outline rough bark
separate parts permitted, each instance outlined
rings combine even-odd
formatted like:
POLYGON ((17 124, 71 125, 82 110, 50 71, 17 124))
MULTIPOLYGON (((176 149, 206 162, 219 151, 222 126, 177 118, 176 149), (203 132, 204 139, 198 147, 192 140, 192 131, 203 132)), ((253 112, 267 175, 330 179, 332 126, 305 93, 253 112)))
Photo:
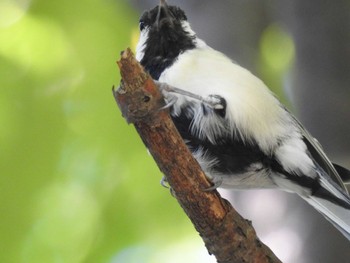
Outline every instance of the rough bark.
POLYGON ((134 58, 129 49, 122 53, 121 59, 118 63, 122 77, 122 83, 118 90, 113 91, 117 103, 128 123, 133 123, 144 143, 149 150, 161 171, 165 175, 175 197, 201 236, 210 254, 214 255, 219 263, 240 262, 254 262, 258 263, 269 262, 280 262, 270 249, 259 240, 251 223, 236 212, 229 202, 221 198, 217 191, 205 191, 210 185, 200 167, 178 133, 169 115, 166 110, 158 110, 165 104, 162 95, 151 78, 134 58))

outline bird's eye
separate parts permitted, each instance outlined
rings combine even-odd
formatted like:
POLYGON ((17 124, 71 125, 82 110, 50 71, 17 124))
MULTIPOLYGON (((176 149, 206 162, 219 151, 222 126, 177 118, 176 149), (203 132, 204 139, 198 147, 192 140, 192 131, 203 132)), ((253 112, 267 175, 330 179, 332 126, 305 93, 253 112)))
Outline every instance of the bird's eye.
POLYGON ((139 28, 141 32, 145 27, 145 22, 144 21, 140 21, 139 24, 139 28))

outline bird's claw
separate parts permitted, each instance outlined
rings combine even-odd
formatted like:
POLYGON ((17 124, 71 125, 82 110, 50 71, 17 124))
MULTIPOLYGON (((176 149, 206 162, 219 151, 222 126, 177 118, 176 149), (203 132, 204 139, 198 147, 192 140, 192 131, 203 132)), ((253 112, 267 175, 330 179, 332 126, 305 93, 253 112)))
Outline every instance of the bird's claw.
POLYGON ((163 176, 160 182, 161 186, 163 186, 165 188, 169 189, 172 196, 175 197, 175 193, 173 189, 169 186, 168 182, 165 176, 163 176))
POLYGON ((164 106, 159 109, 160 111, 163 110, 167 109, 171 107, 177 102, 178 98, 179 97, 168 94, 164 94, 163 92, 163 96, 165 97, 166 102, 165 106, 164 106))
POLYGON ((220 177, 219 179, 217 179, 213 181, 213 185, 207 188, 204 188, 203 191, 206 192, 214 191, 215 190, 221 186, 223 181, 220 177))
POLYGON ((170 188, 167 180, 165 176, 163 176, 160 182, 161 186, 163 186, 165 188, 169 189, 170 188))
POLYGON ((203 99, 204 104, 205 103, 212 108, 216 110, 221 110, 225 108, 224 102, 222 97, 218 95, 209 95, 209 96, 203 99))

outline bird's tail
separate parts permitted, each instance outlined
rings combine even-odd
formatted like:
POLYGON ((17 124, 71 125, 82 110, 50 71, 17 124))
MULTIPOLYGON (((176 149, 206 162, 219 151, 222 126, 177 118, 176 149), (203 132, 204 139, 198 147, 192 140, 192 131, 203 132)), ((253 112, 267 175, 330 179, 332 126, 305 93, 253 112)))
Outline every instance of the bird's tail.
POLYGON ((329 221, 350 241, 350 198, 348 194, 331 180, 327 179, 327 177, 322 176, 321 183, 321 189, 312 195, 305 197, 304 195, 303 199, 305 200, 317 210, 329 221))
POLYGON ((312 197, 304 198, 304 199, 317 210, 330 222, 349 240, 350 240, 350 210, 346 208, 344 208, 320 198, 315 198, 311 196, 312 197))

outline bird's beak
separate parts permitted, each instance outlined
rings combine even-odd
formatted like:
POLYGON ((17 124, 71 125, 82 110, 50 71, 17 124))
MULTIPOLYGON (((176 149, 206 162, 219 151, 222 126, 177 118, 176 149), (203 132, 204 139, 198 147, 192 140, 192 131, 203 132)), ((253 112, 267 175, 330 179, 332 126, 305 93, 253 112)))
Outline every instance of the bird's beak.
POLYGON ((166 0, 160 0, 160 2, 159 6, 163 6, 161 7, 167 6, 166 0))
POLYGON ((169 10, 166 0, 160 0, 160 2, 158 6, 158 11, 156 20, 156 22, 157 20, 156 25, 159 30, 159 25, 162 8, 164 11, 166 16, 169 20, 170 23, 173 24, 173 22, 171 18, 174 16, 169 12, 169 10))

